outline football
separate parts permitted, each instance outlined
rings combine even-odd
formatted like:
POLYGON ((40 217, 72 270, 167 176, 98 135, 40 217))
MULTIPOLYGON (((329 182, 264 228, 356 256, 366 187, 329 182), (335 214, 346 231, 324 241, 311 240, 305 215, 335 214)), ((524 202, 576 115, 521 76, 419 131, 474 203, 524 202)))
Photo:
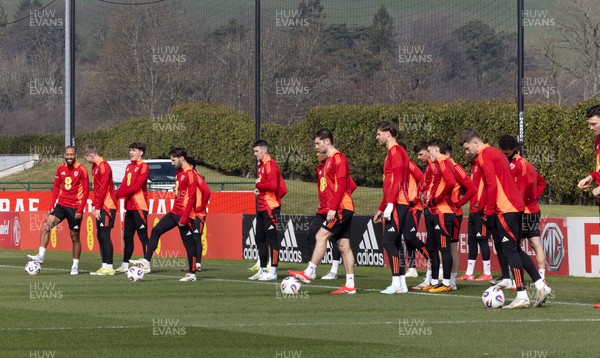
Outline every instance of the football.
POLYGON ((142 268, 133 266, 128 269, 127 273, 127 277, 130 282, 137 282, 142 281, 144 277, 144 273, 142 268))
POLYGON ((492 286, 485 290, 482 296, 482 301, 485 307, 492 309, 497 309, 502 307, 504 303, 504 293, 500 288, 496 286, 492 286))
POLYGON ((30 261, 26 264, 25 268, 25 271, 30 275, 37 275, 41 270, 41 265, 36 261, 30 261))
POLYGON ((295 294, 299 293, 302 285, 300 281, 299 280, 295 278, 290 276, 282 280, 280 287, 282 293, 285 294, 295 294))

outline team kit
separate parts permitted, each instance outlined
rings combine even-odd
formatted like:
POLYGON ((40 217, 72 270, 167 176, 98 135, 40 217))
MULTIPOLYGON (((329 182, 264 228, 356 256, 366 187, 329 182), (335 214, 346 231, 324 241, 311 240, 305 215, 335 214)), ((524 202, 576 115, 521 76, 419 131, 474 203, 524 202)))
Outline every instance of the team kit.
MULTIPOLYGON (((521 157, 516 139, 508 134, 498 138, 498 148, 485 143, 475 129, 467 128, 460 134, 460 144, 470 162, 470 174, 453 159, 451 145, 438 139, 418 142, 413 149, 418 159, 425 167, 424 173, 409 156, 405 145, 397 141, 398 129, 393 121, 380 121, 376 128, 376 141, 387 150, 383 165, 383 198, 371 221, 383 229, 383 246, 392 276, 391 284, 381 294, 404 294, 409 292, 405 277, 417 277, 415 260, 418 254, 428 263, 424 281, 409 289, 434 293, 452 292, 457 289, 457 281, 489 281, 495 288, 516 290, 516 297, 505 309, 543 306, 553 291, 546 283, 544 250, 540 238, 540 208, 538 203, 547 183, 530 162, 521 157), (468 227, 468 262, 465 274, 458 277, 458 238, 463 215, 461 207, 469 202, 468 227), (501 277, 492 278, 489 239, 491 234, 501 271, 501 277), (528 274, 536 290, 532 305, 524 283, 524 271, 528 274), (521 239, 527 239, 535 252, 536 263, 521 248, 521 239), (417 227, 422 217, 427 233, 425 243, 417 237, 417 227), (474 268, 479 251, 483 262, 483 274, 475 278, 474 268)), ((187 272, 180 281, 196 281, 196 273, 202 270, 202 233, 211 192, 203 176, 196 171, 196 161, 181 147, 171 149, 168 156, 176 170, 173 207, 154 227, 148 237, 148 166, 142 158, 147 148, 143 142, 129 144, 129 162, 121 186, 115 191, 110 165, 99 155, 96 146, 87 145, 84 150, 84 159, 92 165, 93 200, 91 214, 95 217, 102 267, 91 275, 109 276, 135 269, 147 274, 151 272, 151 261, 161 235, 177 227, 186 251, 188 266, 183 269, 187 272), (123 259, 120 266, 113 265, 113 246, 110 235, 120 198, 124 200, 123 242, 123 259), (135 233, 142 245, 143 258, 132 259, 135 233)), ((358 291, 354 279, 355 262, 350 242, 350 230, 355 209, 352 195, 357 186, 351 177, 348 159, 334 145, 333 132, 325 128, 315 131, 313 138, 318 164, 316 171, 319 206, 310 224, 307 238, 310 260, 304 271, 287 270, 288 279, 308 284, 316 279, 316 268, 331 247, 332 267, 321 279, 337 279, 339 264, 345 268, 345 283, 331 295, 354 294, 358 291)), ((258 259, 249 280, 277 281, 280 246, 277 231, 281 210, 281 201, 288 191, 277 162, 270 156, 268 141, 258 139, 252 147, 258 166, 254 192, 258 202, 255 237, 258 259)), ((34 264, 43 264, 51 230, 66 218, 73 245, 71 275, 77 275, 81 250, 79 228, 89 193, 88 169, 77 161, 76 149, 69 145, 64 152, 65 162, 57 167, 52 194, 52 208, 41 230, 39 253, 27 256, 34 264)), ((600 105, 587 110, 588 124, 596 136, 596 163, 600 163, 600 105)), ((593 183, 600 184, 599 164, 597 170, 579 182, 580 189, 587 189, 593 183)), ((598 186, 591 193, 600 197, 598 186)))

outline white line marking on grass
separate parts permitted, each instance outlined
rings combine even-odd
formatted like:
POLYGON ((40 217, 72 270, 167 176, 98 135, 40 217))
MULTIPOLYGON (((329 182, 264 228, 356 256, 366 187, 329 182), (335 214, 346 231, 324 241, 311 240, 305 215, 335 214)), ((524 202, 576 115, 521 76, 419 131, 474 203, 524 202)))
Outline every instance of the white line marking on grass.
MULTIPOLYGON (((321 326, 340 326, 373 325, 399 325, 401 320, 397 321, 363 322, 301 322, 279 323, 266 322, 264 323, 243 323, 221 324, 186 324, 181 326, 196 328, 235 328, 258 327, 298 327, 321 326)), ((508 324, 521 323, 525 324, 546 323, 573 323, 600 322, 600 318, 564 319, 539 319, 495 320, 472 320, 424 321, 423 323, 435 325, 466 325, 487 323, 496 324, 508 324)), ((0 327, 0 332, 23 331, 45 331, 78 330, 117 330, 138 328, 151 330, 152 326, 130 325, 132 326, 108 326, 86 327, 0 327)))
MULTIPOLYGON (((228 282, 233 283, 260 284, 272 285, 279 281, 256 281, 232 279, 206 278, 198 277, 197 280, 200 281, 228 282)), ((479 296, 474 296, 455 294, 432 293, 415 291, 409 291, 411 295, 417 295, 441 297, 460 298, 465 298, 469 299, 480 298, 479 296)), ((553 304, 583 307, 590 307, 592 303, 567 302, 553 301, 548 302, 553 304)), ((340 286, 330 286, 310 284, 304 287, 310 287, 328 289, 336 289, 340 286)), ((159 277, 173 279, 180 278, 179 276, 175 276, 150 273, 151 277, 159 277)), ((375 292, 379 293, 380 289, 360 289, 359 287, 358 292, 375 292)), ((43 268, 47 270, 69 272, 71 269, 49 268, 43 268)), ((0 268, 21 268, 20 266, 0 265, 0 268)), ((79 270, 80 273, 87 273, 92 272, 85 270, 79 270)))

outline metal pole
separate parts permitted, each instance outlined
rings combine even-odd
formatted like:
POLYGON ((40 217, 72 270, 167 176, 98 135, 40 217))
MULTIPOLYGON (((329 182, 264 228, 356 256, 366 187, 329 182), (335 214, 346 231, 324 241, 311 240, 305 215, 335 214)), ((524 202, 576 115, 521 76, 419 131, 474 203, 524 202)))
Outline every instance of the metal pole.
POLYGON ((255 0, 255 140, 259 140, 261 137, 260 131, 261 129, 261 44, 260 40, 261 26, 260 22, 261 18, 260 14, 261 10, 260 0, 255 0))
POLYGON ((518 148, 524 156, 524 96, 523 90, 524 80, 524 27, 523 23, 524 9, 524 0, 517 0, 518 22, 518 51, 517 55, 518 59, 518 88, 517 92, 518 116, 518 148))
POLYGON ((65 0, 65 141, 65 146, 75 145, 75 80, 74 68, 75 60, 75 51, 74 47, 75 41, 75 0, 65 0))

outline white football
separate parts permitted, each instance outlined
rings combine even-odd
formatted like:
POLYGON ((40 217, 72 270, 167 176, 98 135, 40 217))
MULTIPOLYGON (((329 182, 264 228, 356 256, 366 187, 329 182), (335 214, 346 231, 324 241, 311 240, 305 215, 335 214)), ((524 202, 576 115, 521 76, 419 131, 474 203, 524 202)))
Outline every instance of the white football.
POLYGON ((500 288, 496 286, 492 286, 485 290, 482 296, 482 301, 485 307, 492 309, 497 309, 502 307, 504 303, 504 293, 500 288))
POLYGON ((128 269, 127 273, 127 277, 130 282, 138 282, 143 280, 144 278, 144 273, 142 268, 133 266, 128 269))
POLYGON ((26 264, 25 268, 25 271, 30 275, 37 275, 41 270, 41 265, 36 261, 30 261, 26 264))
POLYGON ((290 276, 282 280, 280 287, 282 293, 285 294, 298 294, 300 291, 302 285, 300 281, 299 280, 295 278, 290 276))

